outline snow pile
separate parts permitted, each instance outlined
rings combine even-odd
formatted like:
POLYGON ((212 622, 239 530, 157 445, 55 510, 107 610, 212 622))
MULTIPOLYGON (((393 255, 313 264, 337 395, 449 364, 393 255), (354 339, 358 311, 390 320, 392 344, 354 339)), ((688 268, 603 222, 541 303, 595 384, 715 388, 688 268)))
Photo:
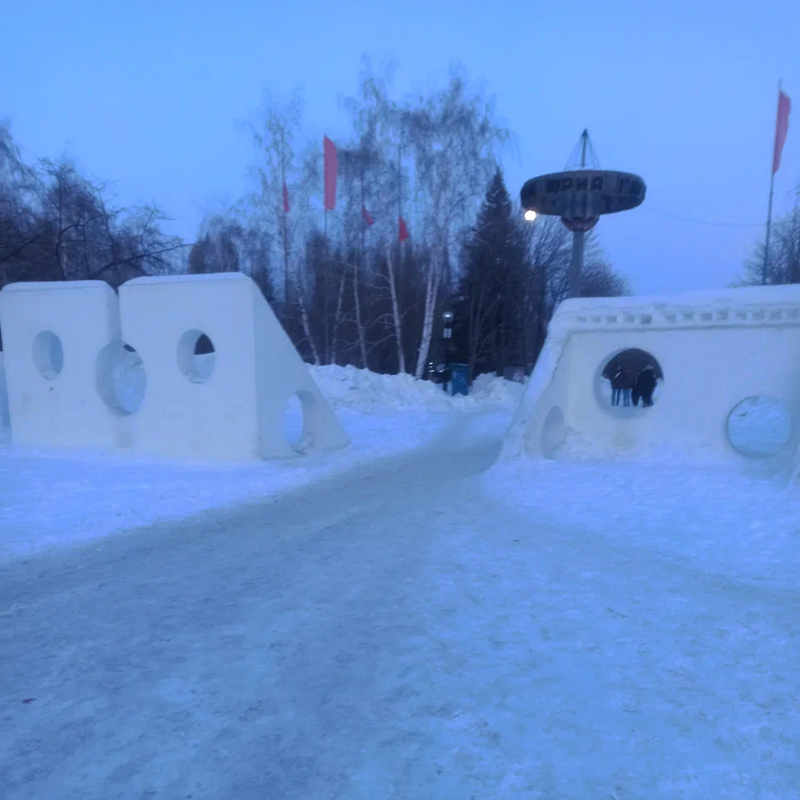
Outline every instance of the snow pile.
POLYGON ((406 410, 411 409, 446 410, 452 406, 449 399, 440 387, 430 382, 418 380, 409 374, 385 375, 350 366, 327 365, 309 367, 312 376, 325 397, 334 409, 357 409, 364 412, 384 411, 390 409, 406 410))
POLYGON ((481 375, 474 382, 469 396, 449 397, 441 386, 406 374, 384 375, 351 366, 328 365, 310 368, 311 374, 322 392, 334 409, 357 409, 364 413, 384 412, 388 410, 440 411, 459 410, 466 411, 507 408, 513 408, 519 401, 523 391, 523 385, 490 375, 481 375))
MULTIPOLYGON (((207 510, 245 502, 262 501, 286 491, 367 464, 427 446, 453 428, 450 438, 462 439, 469 430, 493 430, 499 437, 522 387, 496 378, 479 378, 474 398, 449 398, 439 386, 406 375, 384 376, 349 367, 311 367, 312 374, 352 439, 351 447, 334 453, 312 453, 295 459, 228 465, 177 462, 110 452, 12 448, 0 432, 0 561, 51 546, 88 540, 170 519, 178 520, 207 510), (493 412, 464 419, 458 410, 493 412)), ((115 396, 119 404, 134 411, 145 389, 145 377, 137 354, 127 352, 114 369, 115 396)), ((284 426, 289 442, 301 438, 302 414, 296 399, 287 409, 284 426)))
POLYGON ((634 463, 606 461, 561 463, 549 460, 519 459, 498 463, 484 478, 492 493, 531 510, 532 526, 554 526, 571 538, 586 536, 587 542, 606 541, 611 549, 623 546, 685 562, 687 569, 795 588, 800 564, 800 497, 767 481, 750 479, 736 472, 681 464, 634 463))
POLYGON ((475 404, 485 407, 507 407, 515 409, 521 400, 524 390, 524 384, 504 379, 492 374, 484 373, 475 378, 470 389, 470 394, 468 398, 453 398, 465 402, 470 401, 475 404))

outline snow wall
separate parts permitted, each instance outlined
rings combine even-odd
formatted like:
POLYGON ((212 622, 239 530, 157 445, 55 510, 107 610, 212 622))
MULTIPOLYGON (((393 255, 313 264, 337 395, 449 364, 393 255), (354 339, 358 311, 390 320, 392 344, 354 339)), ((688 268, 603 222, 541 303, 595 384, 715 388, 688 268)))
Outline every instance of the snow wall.
POLYGON ((763 476, 797 471, 800 436, 800 286, 738 288, 721 292, 698 292, 668 296, 568 300, 562 303, 550 324, 547 340, 512 424, 504 450, 505 457, 522 454, 555 459, 610 457, 652 458, 677 457, 693 461, 726 462, 763 476), (787 444, 777 453, 761 460, 743 457, 732 445, 728 432, 729 416, 741 401, 758 396, 781 401, 792 422, 787 444), (610 384, 602 374, 612 358, 633 347, 650 353, 663 372, 652 407, 621 408, 610 405, 610 384))
POLYGON ((138 454, 188 459, 234 461, 293 455, 282 426, 284 410, 294 395, 299 396, 304 416, 303 447, 332 448, 346 446, 348 438, 256 284, 240 272, 224 274, 138 278, 121 285, 118 295, 103 281, 10 284, 0 292, 0 319, 4 340, 4 358, 12 441, 17 444, 114 448, 138 454), (197 354, 200 340, 212 343, 213 353, 197 354))
POLYGON ((10 428, 10 422, 7 399, 7 391, 5 375, 3 352, 0 352, 0 432, 4 429, 10 428))

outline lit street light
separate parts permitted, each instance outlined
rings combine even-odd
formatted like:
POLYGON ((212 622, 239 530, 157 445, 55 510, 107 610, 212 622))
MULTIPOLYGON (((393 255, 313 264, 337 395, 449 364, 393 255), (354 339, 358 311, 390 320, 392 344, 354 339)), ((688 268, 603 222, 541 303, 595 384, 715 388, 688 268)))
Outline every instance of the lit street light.
POLYGON ((535 221, 537 216, 537 212, 531 209, 525 210, 524 217, 525 221, 530 222, 535 221))

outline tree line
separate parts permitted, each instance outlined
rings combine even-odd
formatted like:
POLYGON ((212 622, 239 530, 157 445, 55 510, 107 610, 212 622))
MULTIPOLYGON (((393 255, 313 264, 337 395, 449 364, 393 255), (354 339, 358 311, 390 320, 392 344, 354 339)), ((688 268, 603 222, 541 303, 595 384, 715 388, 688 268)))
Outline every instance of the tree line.
POLYGON ((800 185, 797 189, 797 202, 792 211, 773 221, 771 230, 768 255, 766 248, 766 237, 758 241, 750 257, 746 260, 741 278, 735 285, 739 286, 756 285, 780 285, 800 283, 800 185))
MULTIPOLYGON (((204 218, 193 243, 164 233, 165 214, 158 207, 122 208, 113 203, 109 185, 88 180, 69 158, 25 163, 7 125, 0 127, 0 286, 19 280, 105 280, 115 287, 137 275, 244 271, 258 283, 303 357, 314 364, 351 364, 382 372, 409 372, 421 378, 439 353, 442 311, 451 309, 456 319, 449 357, 468 364, 471 375, 513 367, 533 368, 554 309, 566 295, 571 238, 558 219, 542 218, 527 224, 506 188, 499 163, 510 142, 510 132, 500 124, 494 103, 456 73, 437 91, 400 100, 392 96, 390 71, 377 76, 365 61, 356 95, 342 100, 351 134, 337 139, 338 183, 336 209, 323 210, 323 159, 321 142, 304 138, 303 108, 299 93, 284 101, 268 97, 250 128, 256 155, 250 170, 251 190, 227 211, 204 218)), ((626 281, 616 273, 593 236, 588 239, 583 294, 606 297, 629 292, 626 281)))

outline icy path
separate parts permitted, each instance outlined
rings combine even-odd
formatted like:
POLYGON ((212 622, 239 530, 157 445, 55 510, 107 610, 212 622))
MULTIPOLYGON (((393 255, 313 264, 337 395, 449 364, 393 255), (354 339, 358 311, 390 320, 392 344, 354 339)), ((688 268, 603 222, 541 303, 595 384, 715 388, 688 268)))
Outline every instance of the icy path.
POLYGON ((7 800, 94 799, 369 800, 495 800, 508 797, 572 800, 709 798, 779 800, 796 797, 800 780, 800 596, 703 574, 677 559, 574 529, 542 526, 533 512, 498 505, 479 476, 497 453, 497 433, 477 428, 444 437, 426 452, 336 478, 259 507, 208 513, 196 520, 109 539, 99 548, 52 554, 0 568, 0 796, 7 800))

